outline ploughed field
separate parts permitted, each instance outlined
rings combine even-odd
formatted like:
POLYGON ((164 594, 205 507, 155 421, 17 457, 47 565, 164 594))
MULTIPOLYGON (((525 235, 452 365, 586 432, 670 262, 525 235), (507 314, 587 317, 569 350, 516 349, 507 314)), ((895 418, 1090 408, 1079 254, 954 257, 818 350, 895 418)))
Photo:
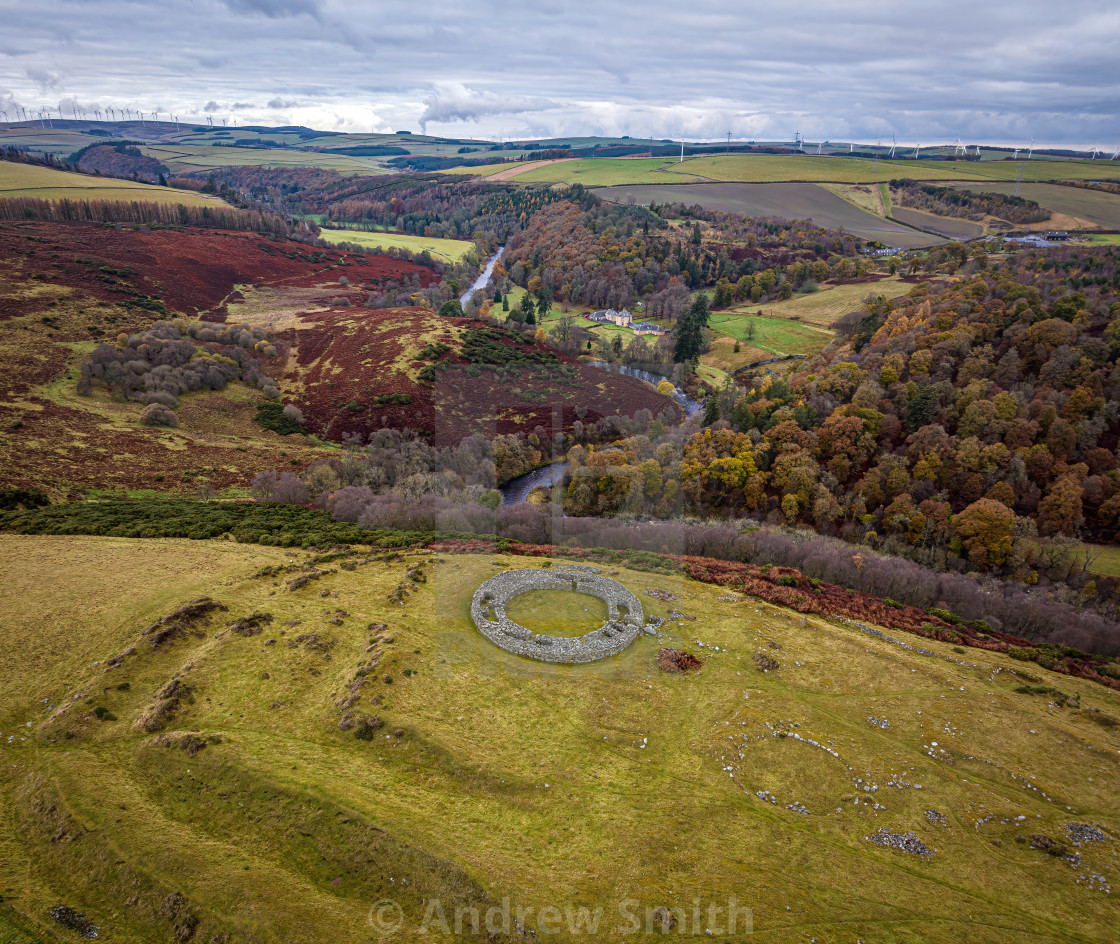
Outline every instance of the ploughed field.
POLYGON ((991 653, 788 610, 677 574, 608 568, 665 625, 603 663, 559 666, 529 661, 494 647, 475 630, 468 611, 474 588, 504 567, 541 567, 541 559, 420 549, 318 558, 315 552, 215 541, 2 535, 0 544, 0 715, 0 895, 0 939, 73 939, 59 918, 115 941, 255 939, 261 941, 387 940, 397 920, 404 936, 439 937, 456 915, 491 912, 496 941, 525 939, 501 917, 503 898, 529 931, 557 940, 632 941, 635 916, 657 934, 657 907, 672 909, 679 933, 768 940, 1077 941, 1114 941, 1120 831, 1120 698, 1114 691, 991 653), (696 656, 699 670, 672 674, 658 667, 661 648, 696 656), (738 907, 736 933, 726 933, 727 905, 738 907))
POLYGON ((984 229, 982 224, 962 219, 934 214, 896 204, 892 208, 891 214, 892 218, 913 227, 936 233, 948 239, 958 240, 975 238, 983 235, 984 229))
POLYGON ((753 217, 780 217, 796 219, 811 219, 821 226, 845 230, 863 238, 902 248, 917 248, 943 243, 939 237, 920 232, 874 215, 814 183, 703 183, 683 185, 632 185, 612 187, 594 191, 605 200, 624 204, 632 201, 642 204, 674 202, 701 206, 705 209, 738 213, 753 217))

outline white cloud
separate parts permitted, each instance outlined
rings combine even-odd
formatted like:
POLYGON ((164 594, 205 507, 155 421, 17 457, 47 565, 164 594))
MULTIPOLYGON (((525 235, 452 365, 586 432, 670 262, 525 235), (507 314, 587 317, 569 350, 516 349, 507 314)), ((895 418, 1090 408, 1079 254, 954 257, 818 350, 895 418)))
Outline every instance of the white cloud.
POLYGON ((553 107, 553 103, 543 98, 533 98, 510 96, 469 88, 458 82, 437 83, 425 101, 425 108, 419 119, 422 130, 430 123, 476 122, 484 116, 512 115, 540 111, 553 107))

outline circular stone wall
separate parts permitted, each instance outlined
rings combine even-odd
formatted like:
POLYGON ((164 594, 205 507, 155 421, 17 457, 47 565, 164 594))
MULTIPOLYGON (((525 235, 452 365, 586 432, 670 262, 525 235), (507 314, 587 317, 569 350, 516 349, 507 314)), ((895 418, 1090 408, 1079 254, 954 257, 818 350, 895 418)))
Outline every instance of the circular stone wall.
POLYGON ((654 632, 655 626, 647 626, 641 603, 632 593, 616 581, 600 576, 594 568, 572 567, 552 569, 523 569, 499 573, 482 584, 472 598, 471 614, 476 626, 490 641, 511 652, 544 661, 558 663, 580 663, 598 660, 621 652, 643 631, 654 632), (568 590, 597 597, 607 603, 609 616, 602 627, 580 637, 557 637, 534 633, 510 620, 506 615, 506 606, 515 596, 535 590, 568 590))

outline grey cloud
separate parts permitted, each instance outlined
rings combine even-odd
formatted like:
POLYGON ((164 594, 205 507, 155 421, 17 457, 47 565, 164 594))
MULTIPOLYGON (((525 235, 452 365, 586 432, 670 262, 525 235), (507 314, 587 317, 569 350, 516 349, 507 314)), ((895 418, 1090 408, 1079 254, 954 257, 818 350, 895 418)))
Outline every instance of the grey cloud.
POLYGON ((425 108, 419 119, 420 127, 425 129, 429 122, 477 121, 484 116, 510 115, 540 111, 554 106, 549 100, 507 96, 473 89, 456 82, 437 85, 425 101, 425 108))
POLYGON ((61 77, 53 73, 41 69, 29 68, 26 72, 27 77, 37 84, 42 91, 59 88, 62 84, 61 77))
POLYGON ((230 106, 231 110, 238 111, 254 110, 257 106, 251 103, 236 102, 230 106))
POLYGON ((317 0, 222 0, 234 12, 262 15, 274 19, 289 17, 295 17, 305 14, 317 19, 320 17, 322 4, 317 0))
POLYGON ((36 0, 36 4, 5 4, 2 44, 18 50, 18 58, 0 56, 0 84, 32 109, 59 97, 59 87, 121 108, 158 98, 181 116, 218 112, 233 102, 268 103, 238 112, 238 121, 264 124, 284 110, 299 124, 348 130, 422 126, 438 133, 538 137, 595 133, 720 138, 730 129, 736 138, 787 139, 798 129, 812 141, 897 139, 912 144, 961 138, 994 143, 1040 140, 1113 146, 1120 133, 1120 72, 1115 67, 1120 5, 1091 0, 1020 0, 1016 5, 942 0, 934 16, 918 16, 901 0, 788 0, 783 4, 730 4, 723 0, 646 0, 639 9, 620 0, 581 4, 551 1, 548 8, 499 0, 421 7, 401 0, 356 5, 338 0, 207 0, 141 7, 138 0, 36 0), (137 65, 135 49, 158 51, 137 65))

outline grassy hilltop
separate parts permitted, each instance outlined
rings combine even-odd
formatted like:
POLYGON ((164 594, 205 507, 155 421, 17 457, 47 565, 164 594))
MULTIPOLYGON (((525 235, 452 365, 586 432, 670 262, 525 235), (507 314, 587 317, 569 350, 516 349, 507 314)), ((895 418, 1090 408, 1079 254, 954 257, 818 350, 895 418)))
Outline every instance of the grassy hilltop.
MULTIPOLYGON (((537 559, 415 551, 311 559, 312 552, 210 541, 2 536, 0 571, 8 592, 0 602, 0 817, 0 940, 74 939, 47 915, 58 904, 84 914, 104 940, 391 940, 368 921, 371 905, 385 898, 399 902, 408 935, 421 925, 430 899, 439 898, 452 925, 456 906, 498 907, 505 896, 534 916, 544 907, 604 909, 595 940, 628 940, 618 903, 634 899, 629 913, 675 905, 691 934, 693 900, 750 907, 758 941, 1111 941, 1116 841, 1071 843, 1067 823, 1097 824, 1116 837, 1120 700, 1103 687, 1050 674, 1040 681, 1008 657, 800 615, 673 574, 608 569, 656 615, 684 614, 615 658, 587 666, 548 666, 503 653, 480 636, 469 620, 470 595, 502 567, 543 566, 537 559), (657 668, 661 645, 687 650, 704 663, 697 673, 669 676, 657 668), (880 829, 914 836, 932 852, 924 857, 867 841, 880 829), (203 596, 226 607, 186 623, 159 620, 203 596)), ((579 615, 580 600, 556 599, 525 619, 579 615)), ((555 940, 578 940, 562 919, 555 940)))

